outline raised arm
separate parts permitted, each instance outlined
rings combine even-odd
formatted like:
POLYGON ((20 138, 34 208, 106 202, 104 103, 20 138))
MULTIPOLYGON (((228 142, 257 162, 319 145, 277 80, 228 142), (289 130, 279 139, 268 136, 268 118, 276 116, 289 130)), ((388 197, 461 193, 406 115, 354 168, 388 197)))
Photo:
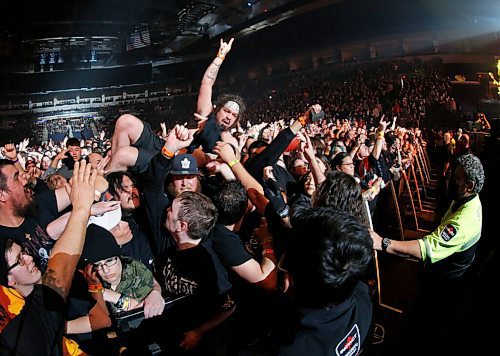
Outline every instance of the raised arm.
POLYGON ((383 146, 384 140, 384 136, 385 130, 388 124, 388 123, 384 121, 381 119, 379 126, 376 132, 376 139, 375 146, 374 146, 372 154, 375 159, 378 160, 381 154, 383 146))
POLYGON ((13 162, 16 168, 20 173, 21 173, 25 172, 19 161, 16 149, 14 144, 13 143, 9 143, 4 146, 2 152, 5 157, 13 162))
POLYGON ((234 40, 232 37, 228 44, 221 39, 218 53, 215 59, 211 63, 204 74, 202 80, 200 88, 199 93, 197 104, 197 113, 204 116, 208 116, 212 111, 213 108, 212 103, 212 89, 218 74, 218 72, 226 56, 231 49, 234 40))
POLYGON ((91 166, 84 161, 75 163, 72 180, 73 184, 71 191, 70 197, 73 208, 72 212, 67 224, 66 228, 52 250, 48 263, 48 266, 42 280, 43 284, 55 290, 62 298, 66 299, 71 285, 76 266, 80 258, 83 248, 87 224, 90 214, 91 207, 94 200, 95 190, 96 171, 91 171, 91 166))
POLYGON ((312 143, 307 132, 302 135, 305 137, 306 143, 304 150, 304 155, 309 164, 310 169, 312 173, 316 186, 318 186, 326 179, 324 174, 321 170, 316 160, 312 143))
POLYGON ((243 166, 237 158, 232 146, 227 143, 219 141, 215 147, 213 151, 220 156, 220 157, 231 169, 236 178, 240 181, 247 190, 254 189, 261 194, 265 194, 263 188, 257 181, 243 166))

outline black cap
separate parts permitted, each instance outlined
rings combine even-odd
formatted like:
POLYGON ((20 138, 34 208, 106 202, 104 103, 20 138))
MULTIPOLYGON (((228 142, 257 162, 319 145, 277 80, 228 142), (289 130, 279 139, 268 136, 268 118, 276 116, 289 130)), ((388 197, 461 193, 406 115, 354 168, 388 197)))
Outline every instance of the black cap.
POLYGON ((196 175, 200 174, 197 166, 197 162, 194 156, 190 154, 180 154, 173 158, 172 166, 170 174, 177 175, 196 175))
POLYGON ((111 232, 95 224, 91 224, 87 227, 86 238, 81 258, 86 264, 93 263, 116 256, 120 256, 121 252, 120 248, 111 232))

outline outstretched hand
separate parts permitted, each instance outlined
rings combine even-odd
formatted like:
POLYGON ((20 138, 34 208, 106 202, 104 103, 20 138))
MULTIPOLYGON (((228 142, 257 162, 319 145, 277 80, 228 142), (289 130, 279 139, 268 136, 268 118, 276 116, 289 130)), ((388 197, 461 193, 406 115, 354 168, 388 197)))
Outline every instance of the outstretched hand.
POLYGON ((176 125, 171 131, 168 135, 165 141, 165 146, 170 152, 175 153, 181 149, 189 146, 194 139, 194 135, 199 129, 189 129, 184 126, 176 125))
POLYGON ((7 143, 3 148, 2 152, 6 158, 13 161, 17 159, 17 152, 14 144, 12 143, 7 143))
POLYGON ((75 162, 72 179, 72 185, 70 195, 70 199, 73 206, 73 210, 84 209, 90 212, 91 207, 94 201, 95 191, 95 185, 97 173, 96 170, 92 170, 91 166, 83 160, 79 162, 75 162))
POLYGON ((222 38, 221 37, 219 50, 218 55, 218 56, 225 57, 230 51, 232 47, 233 41, 234 43, 234 38, 231 38, 229 42, 228 43, 224 42, 222 38))
POLYGON ((233 161, 237 158, 236 157, 235 153, 231 145, 225 142, 219 141, 218 141, 213 149, 213 152, 219 156, 225 163, 228 163, 233 161))

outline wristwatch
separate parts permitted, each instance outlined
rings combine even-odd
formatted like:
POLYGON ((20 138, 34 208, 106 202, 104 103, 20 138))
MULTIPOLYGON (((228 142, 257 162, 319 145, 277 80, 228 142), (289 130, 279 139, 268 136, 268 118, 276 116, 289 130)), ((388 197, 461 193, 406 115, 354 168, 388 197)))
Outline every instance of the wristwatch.
POLYGON ((392 241, 388 238, 383 238, 381 243, 382 251, 385 252, 386 252, 387 248, 390 246, 391 242, 392 241))

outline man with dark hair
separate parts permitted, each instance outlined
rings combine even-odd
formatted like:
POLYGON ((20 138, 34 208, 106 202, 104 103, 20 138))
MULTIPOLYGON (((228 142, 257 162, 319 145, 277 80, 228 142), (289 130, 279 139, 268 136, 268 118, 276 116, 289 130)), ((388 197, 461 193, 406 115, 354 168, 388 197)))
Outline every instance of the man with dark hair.
POLYGON ((71 178, 73 169, 74 163, 81 160, 81 152, 80 141, 74 137, 68 139, 66 143, 66 149, 64 149, 55 156, 51 163, 51 164, 41 177, 44 178, 51 174, 58 173, 65 177, 67 179, 71 178), (62 164, 61 168, 58 168, 60 160, 62 164))
POLYGON ((362 195, 361 187, 353 177, 343 172, 337 171, 332 171, 327 175, 325 180, 318 188, 312 200, 312 206, 317 207, 329 207, 351 214, 359 219, 359 221, 367 226, 365 211, 362 195))
MULTIPOLYGON (((207 152, 211 150, 217 141, 222 140, 238 148, 238 142, 231 134, 231 129, 235 127, 245 111, 245 106, 242 98, 236 95, 224 95, 217 101, 214 115, 209 115, 213 112, 212 95, 212 88, 215 82, 220 65, 231 48, 233 39, 226 43, 221 39, 221 43, 217 57, 213 61, 207 69, 203 77, 197 104, 197 114, 203 117, 209 116, 208 120, 204 120, 203 129, 201 127, 194 143, 190 147, 190 151, 202 145, 207 152)), ((150 161, 162 148, 165 140, 155 136, 149 124, 130 114, 126 114, 119 117, 115 124, 115 129, 112 139, 112 157, 106 169, 110 171, 121 171, 133 166, 134 171, 142 173, 146 171, 150 161)))
POLYGON ((43 272, 46 268, 50 252, 53 246, 54 242, 45 231, 46 226, 57 217, 58 213, 66 208, 70 203, 68 195, 64 188, 39 194, 35 198, 27 187, 28 183, 24 176, 19 173, 11 160, 0 160, 0 239, 10 238, 28 251, 35 259, 37 265, 43 272))
POLYGON ((367 285, 361 282, 371 261, 372 254, 370 236, 368 231, 355 217, 332 208, 322 207, 301 210, 292 217, 292 234, 287 255, 288 270, 292 278, 292 290, 295 300, 297 320, 292 342, 280 350, 280 355, 358 355, 370 327, 372 308, 367 285), (306 242, 303 236, 308 236, 306 242))
POLYGON ((109 186, 108 191, 114 199, 120 202, 122 213, 124 215, 132 214, 140 207, 141 203, 140 195, 136 185, 136 179, 130 172, 112 172, 106 176, 109 186))
POLYGON ((222 183, 213 197, 214 204, 218 211, 218 222, 206 244, 210 244, 226 267, 231 269, 243 279, 250 283, 255 283, 264 288, 273 290, 276 286, 275 269, 275 257, 272 242, 272 238, 269 236, 263 246, 262 252, 263 256, 260 263, 254 259, 245 249, 241 240, 235 229, 236 225, 240 224, 245 214, 248 204, 248 195, 244 186, 238 181, 228 181, 222 183))
POLYGON ((236 148, 238 147, 238 142, 231 134, 230 130, 235 127, 244 114, 245 106, 242 98, 233 94, 225 94, 220 96, 217 101, 214 109, 212 102, 212 89, 217 77, 218 72, 226 56, 231 49, 234 40, 233 38, 227 43, 221 39, 218 54, 208 67, 203 76, 199 92, 197 103, 197 113, 204 117, 209 117, 205 125, 210 125, 210 121, 215 121, 220 133, 220 138, 215 137, 208 145, 209 150, 213 147, 217 141, 224 141, 236 148), (213 111, 215 114, 211 115, 213 111))
POLYGON ((420 272, 421 292, 415 308, 414 319, 410 324, 410 331, 404 334, 413 335, 424 327, 433 335, 440 335, 439 341, 431 340, 423 346, 427 349, 432 341, 436 341, 432 349, 436 351, 441 348, 445 348, 445 352, 451 352, 442 340, 452 337, 457 325, 455 319, 462 309, 458 306, 461 301, 468 277, 468 272, 474 260, 477 247, 481 236, 482 222, 482 206, 478 195, 483 186, 485 177, 483 167, 479 159, 471 154, 466 154, 457 159, 457 165, 453 177, 455 184, 455 197, 436 230, 420 239, 415 240, 399 241, 380 237, 376 232, 371 232, 374 249, 380 250, 393 254, 412 257, 423 261, 420 272), (435 305, 438 300, 440 305, 435 305))
POLYGON ((0 263, 1 280, 17 290, 24 299, 25 303, 19 315, 13 318, 3 330, 0 336, 0 354, 18 354, 63 355, 63 347, 64 319, 67 298, 77 263, 83 247, 85 234, 91 206, 94 200, 95 191, 96 171, 91 172, 91 166, 84 163, 75 162, 71 194, 71 201, 73 209, 65 230, 54 246, 48 263, 47 270, 43 274, 36 266, 32 257, 15 242, 7 246, 7 240, 1 240, 0 263))
POLYGON ((374 248, 383 251, 395 254, 411 256, 425 262, 430 272, 439 280, 450 282, 462 280, 474 259, 476 248, 481 235, 482 219, 482 209, 479 195, 484 183, 484 171, 480 160, 472 154, 467 154, 458 158, 454 176, 456 188, 455 199, 442 219, 438 228, 427 236, 417 240, 401 241, 391 240, 387 238, 382 239, 377 233, 372 233, 374 248))
POLYGON ((131 173, 125 172, 112 172, 106 178, 109 183, 108 191, 114 199, 120 202, 122 213, 121 222, 111 230, 115 236, 120 247, 122 255, 132 257, 140 261, 149 268, 152 269, 153 259, 153 255, 148 237, 146 236, 150 233, 146 221, 146 217, 141 206, 141 196, 136 184, 135 178, 131 173), (129 234, 126 233, 129 228, 129 234))

